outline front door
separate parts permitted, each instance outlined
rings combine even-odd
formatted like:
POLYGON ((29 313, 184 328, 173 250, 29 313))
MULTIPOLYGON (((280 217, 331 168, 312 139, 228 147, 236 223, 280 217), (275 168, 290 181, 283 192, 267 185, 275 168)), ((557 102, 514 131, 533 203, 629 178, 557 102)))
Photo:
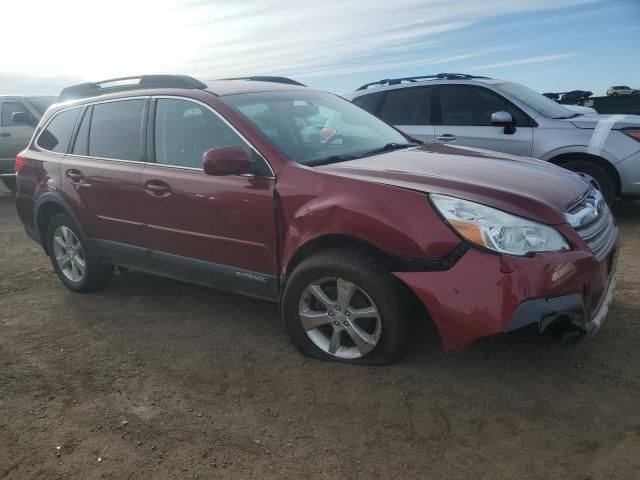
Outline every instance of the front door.
POLYGON ((27 108, 19 102, 12 100, 0 101, 0 168, 4 167, 0 173, 14 173, 15 158, 19 152, 26 148, 31 138, 34 128, 33 126, 26 123, 14 122, 13 113, 24 113, 28 118, 32 118, 27 108))
POLYGON ((440 122, 435 128, 435 143, 441 143, 466 146, 496 151, 523 156, 531 156, 533 141, 533 129, 527 116, 505 99, 487 88, 469 85, 443 85, 439 87, 440 93, 440 122), (491 126, 491 115, 498 111, 508 111, 515 120, 515 133, 505 133, 505 128, 501 126, 491 126))
POLYGON ((161 273, 188 281, 235 290, 264 297, 273 297, 276 292, 277 260, 276 225, 274 194, 275 180, 265 160, 242 139, 237 132, 209 107, 199 102, 176 98, 157 98, 153 109, 153 146, 155 162, 145 164, 142 181, 145 193, 143 216, 148 227, 154 267, 161 273), (236 145, 246 149, 254 160, 254 175, 208 176, 202 170, 202 157, 207 150, 227 145, 236 145))

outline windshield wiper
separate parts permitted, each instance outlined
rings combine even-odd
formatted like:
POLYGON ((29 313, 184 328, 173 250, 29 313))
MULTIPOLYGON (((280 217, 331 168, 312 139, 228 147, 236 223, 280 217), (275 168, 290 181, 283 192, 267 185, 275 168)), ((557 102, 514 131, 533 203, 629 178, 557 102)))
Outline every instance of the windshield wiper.
POLYGON ((334 163, 338 163, 344 161, 352 160, 357 159, 362 157, 355 155, 351 155, 342 154, 338 155, 332 155, 328 157, 313 160, 306 162, 301 163, 307 166, 315 166, 326 165, 334 163))
POLYGON ((418 146, 420 144, 414 143, 388 143, 382 147, 368 151, 362 154, 362 157, 374 155, 390 151, 407 148, 418 146))

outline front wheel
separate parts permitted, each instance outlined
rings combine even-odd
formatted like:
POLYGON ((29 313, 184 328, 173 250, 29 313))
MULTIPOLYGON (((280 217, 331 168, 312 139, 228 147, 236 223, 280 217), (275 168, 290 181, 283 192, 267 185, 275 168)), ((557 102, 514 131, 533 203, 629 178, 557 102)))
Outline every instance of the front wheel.
POLYGON ((606 202, 611 206, 616 196, 616 188, 614 180, 610 174, 603 168, 594 162, 582 160, 571 160, 561 165, 561 166, 581 175, 601 192, 606 202))
POLYGON ((296 267, 287 283, 283 299, 283 319, 292 343, 305 355, 320 359, 363 364, 389 364, 402 353, 407 339, 409 301, 406 293, 399 281, 373 259, 352 250, 335 249, 319 253, 309 258, 296 267))

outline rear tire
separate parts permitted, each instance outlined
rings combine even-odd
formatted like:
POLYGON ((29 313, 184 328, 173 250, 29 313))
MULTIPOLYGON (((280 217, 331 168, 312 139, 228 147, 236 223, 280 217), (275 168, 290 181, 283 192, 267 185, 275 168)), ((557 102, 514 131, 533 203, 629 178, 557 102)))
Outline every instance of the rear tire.
POLYGON ((302 354, 315 358, 355 364, 378 365, 391 363, 403 352, 408 336, 408 328, 411 302, 401 282, 372 258, 353 250, 331 249, 315 254, 298 265, 292 273, 287 283, 282 302, 283 320, 291 341, 302 354), (322 291, 315 290, 319 286, 322 291))
POLYGON ((14 177, 4 177, 6 178, 2 178, 2 180, 6 188, 10 191, 14 193, 15 193, 17 189, 16 178, 14 177))
POLYGON ((88 243, 82 234, 80 229, 70 217, 63 212, 52 217, 48 225, 46 238, 47 248, 52 265, 61 282, 70 290, 79 293, 86 293, 98 290, 106 286, 113 276, 113 266, 105 264, 92 257, 87 247, 88 243))
POLYGON ((615 182, 611 175, 604 168, 593 162, 585 160, 572 160, 560 165, 576 173, 584 174, 587 179, 593 183, 595 180, 595 185, 601 192, 606 202, 611 206, 616 197, 616 187, 615 182))

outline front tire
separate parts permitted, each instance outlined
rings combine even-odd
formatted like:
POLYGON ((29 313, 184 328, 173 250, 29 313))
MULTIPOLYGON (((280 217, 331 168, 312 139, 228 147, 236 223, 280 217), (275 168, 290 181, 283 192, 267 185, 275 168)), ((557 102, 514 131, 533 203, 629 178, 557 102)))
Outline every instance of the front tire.
POLYGON ((616 197, 616 187, 615 182, 611 175, 604 168, 593 162, 582 160, 572 160, 560 165, 576 173, 582 174, 587 180, 600 190, 606 202, 610 205, 612 205, 616 197))
POLYGON ((408 336, 409 307, 410 301, 400 281, 383 268, 375 259, 355 251, 343 249, 332 249, 315 254, 298 265, 290 276, 283 296, 282 307, 283 320, 291 341, 302 354, 319 359, 358 364, 377 365, 390 363, 403 352, 408 336))
POLYGON ((60 280, 69 290, 79 293, 86 293, 98 290, 106 286, 113 276, 113 266, 104 264, 91 256, 87 247, 87 241, 76 224, 66 213, 56 214, 50 221, 47 230, 47 249, 53 267, 60 280))

